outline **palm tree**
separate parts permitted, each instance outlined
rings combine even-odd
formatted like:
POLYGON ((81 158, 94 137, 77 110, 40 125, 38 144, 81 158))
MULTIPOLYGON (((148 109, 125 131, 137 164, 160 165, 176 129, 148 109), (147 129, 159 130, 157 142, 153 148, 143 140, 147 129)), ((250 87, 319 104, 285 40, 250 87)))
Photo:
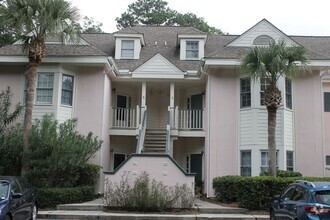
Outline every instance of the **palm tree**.
POLYGON ((28 151, 29 141, 29 135, 32 124, 32 113, 34 101, 36 83, 37 69, 39 65, 43 60, 46 55, 46 51, 45 40, 47 36, 57 37, 63 42, 64 42, 76 39, 77 28, 78 10, 69 3, 64 0, 5 0, 0 9, 0 20, 4 22, 19 33, 23 51, 28 53, 28 60, 27 86, 23 132, 23 147, 22 170, 23 174, 28 168, 24 155, 28 151))
POLYGON ((308 60, 306 56, 306 49, 297 45, 287 46, 284 41, 274 42, 269 42, 269 45, 260 46, 256 46, 245 52, 241 57, 240 68, 241 73, 246 74, 253 80, 259 80, 262 78, 268 79, 269 85, 264 92, 264 103, 267 108, 268 118, 268 161, 269 163, 268 172, 270 176, 276 176, 276 143, 275 139, 276 117, 277 110, 280 106, 282 101, 281 92, 277 87, 276 83, 279 77, 285 77, 292 78, 299 70, 307 70, 307 64, 308 60))

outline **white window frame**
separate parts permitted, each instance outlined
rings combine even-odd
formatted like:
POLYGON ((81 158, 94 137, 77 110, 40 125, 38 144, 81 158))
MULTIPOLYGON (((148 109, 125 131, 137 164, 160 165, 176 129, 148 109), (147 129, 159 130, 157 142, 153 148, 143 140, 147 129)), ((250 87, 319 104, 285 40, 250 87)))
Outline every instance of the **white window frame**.
POLYGON ((62 74, 61 95, 61 105, 66 106, 70 106, 71 108, 73 104, 73 100, 74 86, 74 76, 72 75, 66 74, 62 74), (63 85, 64 81, 63 81, 65 77, 73 78, 72 79, 72 90, 67 89, 63 87, 63 85), (63 103, 63 92, 71 92, 71 103, 63 103))
POLYGON ((251 79, 248 77, 243 77, 245 78, 240 78, 240 106, 241 110, 243 108, 250 108, 252 103, 251 94, 252 85, 251 84, 251 79), (243 92, 242 85, 243 80, 248 80, 249 82, 249 91, 245 91, 245 89, 243 92), (243 98, 247 98, 248 94, 249 95, 249 105, 244 105, 248 100, 243 99, 243 98))
MULTIPOLYGON (((42 73, 38 73, 37 76, 36 87, 35 104, 42 105, 51 105, 53 104, 54 94, 54 88, 55 78, 54 73, 48 73, 44 72, 42 73), (42 75, 52 76, 52 87, 44 86, 39 86, 39 80, 42 75), (42 91, 46 91, 51 92, 51 101, 38 101, 38 93, 42 91)), ((49 84, 49 82, 45 81, 47 82, 42 82, 48 84, 49 84)), ((45 96, 40 96, 43 97, 45 96)))
POLYGON ((241 170, 240 171, 241 176, 251 176, 252 174, 252 154, 251 150, 241 150, 240 155, 241 170), (242 160, 247 158, 243 158, 243 153, 249 153, 250 158, 249 159, 249 164, 245 164, 242 160), (244 174, 243 172, 243 168, 249 168, 249 175, 242 175, 244 174))
POLYGON ((121 59, 134 59, 135 47, 135 41, 134 39, 130 40, 128 39, 124 39, 122 40, 121 41, 121 59), (126 43, 130 43, 130 46, 132 46, 132 49, 131 47, 127 48, 125 48, 124 44, 126 43), (129 56, 125 55, 126 54, 122 52, 129 52, 127 51, 131 52, 129 54, 129 56))
MULTIPOLYGON (((261 150, 260 153, 260 173, 267 172, 268 172, 268 150, 261 150), (267 157, 263 158, 263 154, 267 155, 265 156, 267 157)), ((277 149, 276 154, 276 167, 278 170, 279 166, 279 160, 278 155, 279 153, 277 149)))
POLYGON ((189 60, 199 60, 199 49, 200 51, 199 46, 200 42, 197 40, 187 40, 186 43, 186 59, 189 60), (198 44, 193 47, 187 45, 191 45, 193 44, 198 44), (196 52, 197 56, 189 56, 191 55, 195 55, 196 52))
POLYGON ((286 108, 291 109, 291 111, 293 107, 292 103, 293 105, 292 94, 292 80, 286 77, 285 78, 285 100, 286 98, 285 102, 286 102, 285 104, 286 108))
POLYGON ((292 151, 286 151, 286 170, 289 171, 294 171, 294 152, 292 151), (292 165, 289 166, 288 163, 289 165, 288 160, 289 162, 288 158, 288 153, 292 154, 292 165))
POLYGON ((191 155, 190 154, 186 156, 186 172, 189 173, 190 173, 190 167, 191 159, 191 155))

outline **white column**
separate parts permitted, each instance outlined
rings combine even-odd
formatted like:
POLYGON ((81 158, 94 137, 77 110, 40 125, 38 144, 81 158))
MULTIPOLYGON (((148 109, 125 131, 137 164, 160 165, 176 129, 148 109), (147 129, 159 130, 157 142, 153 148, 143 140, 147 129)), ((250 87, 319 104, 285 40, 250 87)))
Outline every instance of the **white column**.
POLYGON ((146 104, 146 82, 142 82, 142 89, 141 94, 142 92, 141 99, 141 108, 145 108, 146 104))
POLYGON ((175 86, 173 82, 170 84, 170 107, 173 108, 174 106, 174 98, 175 86))

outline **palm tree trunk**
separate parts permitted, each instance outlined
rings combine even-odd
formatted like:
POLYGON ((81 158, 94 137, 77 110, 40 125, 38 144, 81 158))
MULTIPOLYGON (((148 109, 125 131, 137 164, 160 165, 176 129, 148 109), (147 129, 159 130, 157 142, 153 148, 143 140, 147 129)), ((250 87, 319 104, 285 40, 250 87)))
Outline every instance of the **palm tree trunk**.
POLYGON ((32 113, 34 102, 35 91, 36 85, 36 80, 38 63, 32 62, 30 62, 29 65, 28 69, 27 82, 27 89, 25 103, 25 111, 23 129, 23 149, 22 162, 21 173, 24 175, 28 169, 28 162, 26 156, 29 146, 29 141, 30 131, 32 127, 32 113))
POLYGON ((268 168, 268 172, 270 176, 276 176, 276 140, 275 136, 276 126, 276 118, 277 108, 272 107, 268 107, 267 109, 268 113, 268 161, 269 165, 268 168))

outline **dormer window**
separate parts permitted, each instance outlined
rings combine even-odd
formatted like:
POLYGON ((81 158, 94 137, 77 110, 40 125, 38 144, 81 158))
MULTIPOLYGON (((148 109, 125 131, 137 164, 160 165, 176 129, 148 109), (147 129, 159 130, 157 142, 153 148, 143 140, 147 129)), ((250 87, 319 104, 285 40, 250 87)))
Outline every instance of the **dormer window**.
POLYGON ((199 59, 199 41, 186 41, 186 58, 189 59, 199 59))
POLYGON ((121 43, 121 58, 128 59, 133 59, 134 57, 134 40, 122 40, 121 43))

